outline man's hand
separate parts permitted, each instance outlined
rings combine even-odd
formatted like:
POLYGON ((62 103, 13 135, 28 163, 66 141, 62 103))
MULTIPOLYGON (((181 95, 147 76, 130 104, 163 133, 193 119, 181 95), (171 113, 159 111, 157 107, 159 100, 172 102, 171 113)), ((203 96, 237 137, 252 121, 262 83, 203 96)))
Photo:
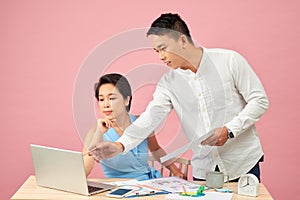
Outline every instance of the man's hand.
POLYGON ((115 142, 100 142, 95 145, 90 147, 89 150, 90 151, 89 155, 92 156, 98 162, 103 159, 111 158, 122 152, 124 149, 123 145, 121 143, 115 142))
POLYGON ((221 128, 217 128, 214 130, 214 134, 205 140, 201 142, 201 145, 219 146, 221 146, 225 144, 228 139, 228 131, 226 127, 225 126, 221 128))

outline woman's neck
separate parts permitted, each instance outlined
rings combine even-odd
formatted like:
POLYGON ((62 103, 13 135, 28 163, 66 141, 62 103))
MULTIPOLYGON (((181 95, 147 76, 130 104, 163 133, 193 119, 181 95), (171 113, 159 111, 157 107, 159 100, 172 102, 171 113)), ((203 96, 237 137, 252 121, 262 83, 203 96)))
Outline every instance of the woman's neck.
POLYGON ((128 113, 127 112, 123 115, 119 116, 116 118, 116 122, 117 126, 115 127, 114 127, 116 131, 117 131, 119 135, 122 135, 124 131, 130 124, 130 117, 128 113))

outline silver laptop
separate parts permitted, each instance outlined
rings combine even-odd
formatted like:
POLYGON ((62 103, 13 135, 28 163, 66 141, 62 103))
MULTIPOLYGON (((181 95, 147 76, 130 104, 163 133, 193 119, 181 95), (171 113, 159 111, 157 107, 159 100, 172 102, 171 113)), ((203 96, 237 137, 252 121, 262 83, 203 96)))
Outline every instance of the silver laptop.
POLYGON ((85 195, 89 195, 109 190, 115 187, 115 186, 109 184, 94 182, 87 181, 86 176, 83 159, 83 156, 81 152, 72 151, 49 147, 32 144, 30 144, 33 162, 37 183, 40 187, 41 186, 65 191, 85 195))

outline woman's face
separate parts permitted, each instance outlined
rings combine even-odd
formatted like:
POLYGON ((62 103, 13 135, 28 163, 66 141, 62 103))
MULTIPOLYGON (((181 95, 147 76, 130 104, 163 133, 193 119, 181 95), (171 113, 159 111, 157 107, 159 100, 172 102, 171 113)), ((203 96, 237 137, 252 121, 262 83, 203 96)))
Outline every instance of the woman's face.
POLYGON ((112 84, 108 83, 109 84, 104 84, 100 86, 99 91, 99 100, 98 105, 99 103, 100 110, 104 117, 108 119, 114 119, 118 118, 118 116, 122 115, 127 114, 126 107, 127 106, 129 102, 128 100, 129 98, 124 99, 122 95, 116 87, 112 84))

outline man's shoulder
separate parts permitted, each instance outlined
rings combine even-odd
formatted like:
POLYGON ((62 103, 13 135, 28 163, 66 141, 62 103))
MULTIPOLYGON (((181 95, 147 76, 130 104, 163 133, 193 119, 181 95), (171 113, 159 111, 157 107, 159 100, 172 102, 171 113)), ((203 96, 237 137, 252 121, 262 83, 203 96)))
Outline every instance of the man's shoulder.
POLYGON ((238 53, 234 50, 221 48, 208 48, 204 50, 209 54, 233 54, 238 53))
POLYGON ((223 62, 225 61, 223 60, 230 60, 235 57, 241 57, 241 54, 238 52, 234 50, 229 49, 217 48, 208 48, 210 49, 205 49, 206 53, 207 56, 214 60, 219 60, 223 62))
POLYGON ((167 84, 171 83, 176 80, 180 79, 181 81, 182 77, 182 72, 183 74, 182 70, 178 69, 174 70, 171 70, 163 75, 160 79, 159 83, 162 84, 167 84))

